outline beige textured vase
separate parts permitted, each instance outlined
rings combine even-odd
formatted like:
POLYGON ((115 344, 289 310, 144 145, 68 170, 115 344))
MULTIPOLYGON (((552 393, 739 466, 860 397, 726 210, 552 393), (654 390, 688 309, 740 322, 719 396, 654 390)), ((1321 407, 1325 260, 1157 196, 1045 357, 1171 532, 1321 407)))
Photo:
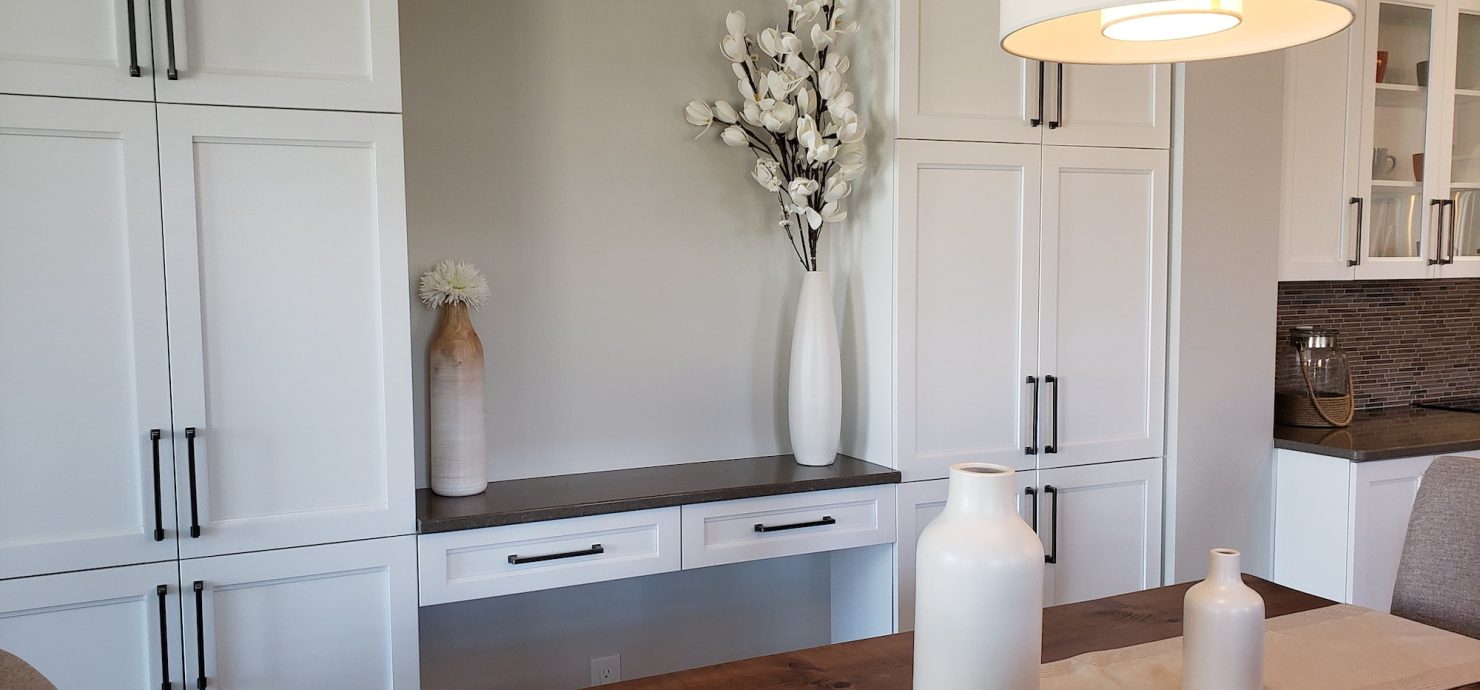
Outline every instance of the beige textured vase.
POLYGON ((471 323, 466 304, 452 304, 443 308, 440 327, 429 349, 429 426, 430 446, 429 459, 431 486, 434 493, 444 496, 467 496, 484 492, 487 482, 486 433, 485 420, 484 355, 481 342, 471 323))

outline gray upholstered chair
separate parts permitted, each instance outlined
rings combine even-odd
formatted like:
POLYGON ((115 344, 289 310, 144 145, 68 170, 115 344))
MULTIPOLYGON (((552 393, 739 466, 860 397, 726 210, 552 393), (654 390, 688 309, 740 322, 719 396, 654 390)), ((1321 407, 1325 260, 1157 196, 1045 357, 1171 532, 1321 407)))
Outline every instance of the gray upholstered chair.
POLYGON ((1480 459, 1448 456, 1435 459, 1425 474, 1415 500, 1397 576, 1391 611, 1394 615, 1480 639, 1480 459))
POLYGON ((13 654, 0 650, 0 690, 57 690, 55 686, 31 666, 13 654))

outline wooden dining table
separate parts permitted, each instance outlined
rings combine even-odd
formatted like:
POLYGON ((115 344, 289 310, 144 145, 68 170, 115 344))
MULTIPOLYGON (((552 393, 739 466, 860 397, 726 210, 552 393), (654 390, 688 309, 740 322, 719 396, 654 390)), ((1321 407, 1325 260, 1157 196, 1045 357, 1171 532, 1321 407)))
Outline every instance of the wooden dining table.
MULTIPOLYGON (((739 690, 833 689, 838 690, 906 690, 912 687, 913 633, 908 632, 766 656, 629 681, 610 686, 620 690, 734 689, 739 690)), ((1187 583, 1044 609, 1042 662, 1047 663, 1088 653, 1133 646, 1182 636, 1182 598, 1192 583, 1187 583)), ((1244 574, 1244 581, 1264 598, 1267 619, 1330 606, 1337 603, 1244 574)), ((1461 686, 1465 690, 1480 690, 1479 682, 1461 686)))

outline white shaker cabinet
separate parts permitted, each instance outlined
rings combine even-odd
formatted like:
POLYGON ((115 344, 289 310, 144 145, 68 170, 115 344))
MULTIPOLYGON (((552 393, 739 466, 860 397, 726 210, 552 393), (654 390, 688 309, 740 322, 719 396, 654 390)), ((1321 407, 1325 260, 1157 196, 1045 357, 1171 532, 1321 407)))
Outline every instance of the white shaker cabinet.
POLYGON ((176 563, 170 562, 0 581, 0 647, 33 666, 60 690, 93 690, 104 688, 139 690, 183 687, 180 602, 176 563))
POLYGON ((0 93, 43 95, 149 101, 154 99, 153 70, 150 39, 149 0, 0 0, 0 93))
POLYGON ((401 111, 397 0, 135 0, 141 4, 152 1, 153 45, 158 101, 162 102, 390 112, 401 111))
POLYGON ((0 492, 0 578, 176 559, 168 358, 153 104, 0 95, 0 324, 0 492))
POLYGON ((1128 462, 1118 462, 1039 471, 1039 532, 1048 545, 1047 590, 1052 592, 1052 604, 1057 605, 1100 598, 1124 592, 1153 588, 1161 585, 1162 459, 1157 458, 1128 462))
POLYGON ((1165 149, 1170 147, 1171 73, 1169 65, 1103 66, 1064 65, 1020 59, 1003 51, 996 41, 999 5, 996 0, 902 0, 900 7, 899 60, 899 138, 1165 149))
POLYGON ((414 536, 180 561, 179 575, 183 601, 185 677, 196 680, 195 686, 227 690, 275 690, 281 688, 411 689, 418 687, 416 548, 414 536))
POLYGON ((399 116, 159 105, 160 152, 170 316, 170 345, 181 556, 192 557, 404 534, 414 532, 409 327, 401 134, 399 116))

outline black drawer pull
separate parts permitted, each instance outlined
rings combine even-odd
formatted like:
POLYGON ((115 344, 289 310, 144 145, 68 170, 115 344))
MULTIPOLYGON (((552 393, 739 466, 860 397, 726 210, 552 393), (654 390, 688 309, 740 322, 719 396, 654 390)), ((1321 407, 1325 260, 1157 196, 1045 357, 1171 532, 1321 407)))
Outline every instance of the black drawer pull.
POLYGON ((163 528, 162 513, 161 465, 160 442, 163 432, 159 429, 151 429, 150 434, 152 449, 154 513, 155 526, 153 532, 153 540, 157 542, 163 541, 165 537, 165 532, 163 528))
POLYGON ((160 641, 162 690, 171 690, 172 684, 170 677, 169 663, 170 655, 168 649, 168 637, 167 597, 168 589, 167 585, 162 584, 157 586, 156 591, 158 606, 160 641))
POLYGON ((532 563, 585 556, 602 554, 606 551, 601 544, 593 544, 589 549, 544 555, 523 557, 512 554, 508 556, 508 563, 516 565, 532 563))
POLYGON ((178 80, 179 74, 176 63, 176 52, 174 32, 173 0, 164 0, 166 32, 167 58, 168 62, 167 75, 167 80, 178 80))
POLYGON ((197 436, 197 429, 193 427, 188 427, 184 430, 187 441, 187 460, 188 480, 190 492, 190 502, 191 520, 190 537, 199 538, 201 534, 199 519, 197 488, 196 455, 195 440, 197 436))
POLYGON ((1035 487, 1025 487, 1024 492, 1031 500, 1030 512, 1031 520, 1031 527, 1035 533, 1038 531, 1038 492, 1035 487))
POLYGON ((197 580, 192 585, 195 601, 195 618, 197 637, 197 676, 195 685, 198 690, 206 690, 209 684, 205 666, 206 662, 205 655, 203 606, 203 591, 204 585, 203 581, 197 580))
POLYGON ((129 72, 129 77, 141 77, 141 70, 138 58, 135 4, 134 0, 126 0, 126 18, 127 22, 129 55, 130 59, 129 72))
POLYGON ((1058 488, 1052 485, 1045 485, 1042 491, 1052 497, 1051 506, 1051 517, 1052 521, 1050 539, 1050 550, 1045 556, 1045 562, 1049 564, 1055 564, 1058 562, 1057 557, 1057 529, 1059 520, 1058 507, 1059 500, 1058 497, 1058 488))
POLYGON ((1038 417, 1039 403, 1039 392, 1040 388, 1039 379, 1035 376, 1027 376, 1026 383, 1032 386, 1031 405, 1031 429, 1030 433, 1031 437, 1030 443, 1023 451, 1028 455, 1036 455, 1039 451, 1039 439, 1038 435, 1039 421, 1038 417))
POLYGON ((791 530, 812 527, 827 526, 836 524, 836 520, 830 516, 826 516, 816 521, 770 526, 759 523, 754 524, 754 531, 760 533, 764 533, 791 530))

